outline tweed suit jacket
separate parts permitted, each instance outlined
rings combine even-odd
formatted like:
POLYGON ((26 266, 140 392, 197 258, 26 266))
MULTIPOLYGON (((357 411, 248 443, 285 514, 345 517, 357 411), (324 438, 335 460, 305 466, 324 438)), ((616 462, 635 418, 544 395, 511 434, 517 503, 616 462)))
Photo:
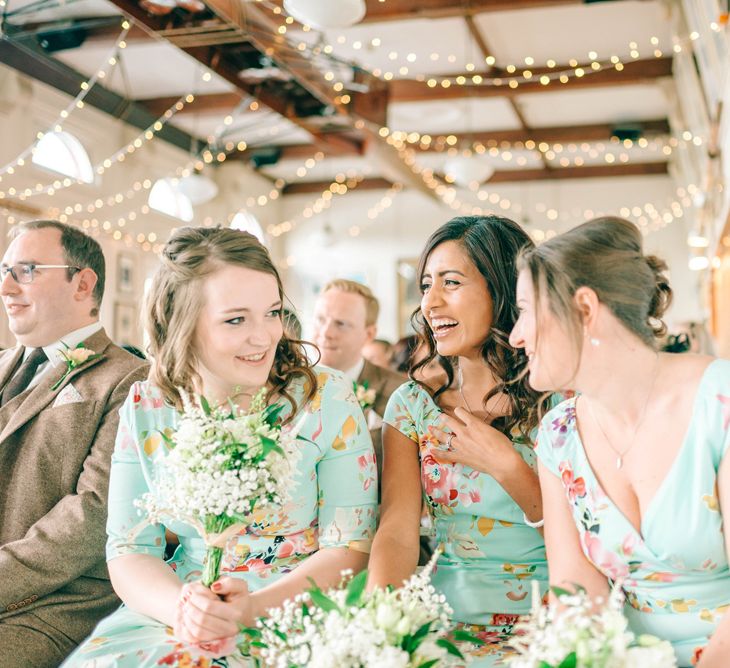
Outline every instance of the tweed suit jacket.
MULTIPOLYGON (((357 380, 358 385, 367 382, 369 388, 376 391, 375 401, 372 410, 382 418, 391 395, 400 385, 407 381, 406 377, 396 372, 373 364, 365 359, 363 368, 357 380)), ((380 481, 382 470, 382 428, 370 429, 370 432, 375 451, 378 470, 378 480, 380 481)))
MULTIPOLYGON (((16 396, 0 408, 0 622, 12 616, 32 614, 33 624, 47 625, 78 643, 90 633, 97 621, 120 604, 112 590, 105 561, 105 534, 109 469, 119 419, 118 412, 134 382, 147 378, 148 364, 114 345, 103 330, 87 338, 83 345, 100 355, 73 370, 55 389, 51 389, 67 369, 65 363, 47 371, 37 385, 16 396)), ((0 353, 0 388, 4 387, 21 360, 24 349, 20 346, 0 353)))

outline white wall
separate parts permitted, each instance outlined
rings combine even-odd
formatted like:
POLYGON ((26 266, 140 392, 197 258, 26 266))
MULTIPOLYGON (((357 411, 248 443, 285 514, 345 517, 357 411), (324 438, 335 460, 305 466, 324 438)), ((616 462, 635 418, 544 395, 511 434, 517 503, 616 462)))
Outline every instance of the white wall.
MULTIPOLYGON (((426 239, 435 229, 455 215, 452 210, 412 191, 404 191, 395 197, 393 204, 374 221, 368 220, 367 213, 384 195, 384 191, 356 192, 335 199, 331 207, 318 217, 303 221, 282 239, 282 256, 295 263, 284 272, 287 293, 302 317, 306 334, 311 333, 311 314, 318 289, 330 278, 345 277, 366 282, 382 303, 378 326, 380 336, 393 340, 399 336, 397 264, 399 260, 418 257, 426 239), (324 245, 322 229, 326 223, 333 231, 329 245, 324 245), (362 228, 358 237, 351 237, 349 231, 354 224, 362 228)), ((564 230, 581 221, 588 208, 595 213, 618 213, 621 207, 643 206, 651 202, 661 212, 677 197, 670 177, 646 177, 500 185, 498 193, 523 207, 523 213, 516 215, 510 211, 497 211, 525 224, 524 210, 530 211, 526 226, 528 230, 564 230), (542 203, 564 213, 564 220, 551 221, 534 209, 542 203)), ((687 268, 686 225, 681 218, 646 236, 646 249, 665 258, 669 264, 676 299, 668 317, 670 322, 701 318, 704 312, 699 296, 698 276, 687 268)), ((296 216, 315 196, 286 197, 282 205, 282 213, 287 219, 296 216)))

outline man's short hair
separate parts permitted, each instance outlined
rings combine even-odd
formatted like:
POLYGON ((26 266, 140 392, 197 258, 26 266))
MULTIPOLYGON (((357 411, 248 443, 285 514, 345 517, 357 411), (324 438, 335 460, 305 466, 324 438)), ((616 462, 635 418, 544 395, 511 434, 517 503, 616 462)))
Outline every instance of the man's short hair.
MULTIPOLYGON (((22 223, 12 228, 9 236, 14 239, 26 232, 50 228, 59 230, 61 234, 61 243, 66 264, 82 269, 89 268, 93 270, 98 278, 93 291, 93 297, 96 307, 90 314, 94 316, 98 315, 104 293, 105 283, 105 259, 100 244, 94 239, 78 228, 53 220, 35 220, 22 223)), ((72 269, 67 269, 67 279, 70 280, 76 272, 72 269)))
POLYGON ((336 279, 327 283, 322 290, 322 293, 335 289, 346 292, 360 295, 365 300, 366 308, 366 326, 376 325, 379 312, 379 302, 368 287, 355 281, 344 279, 336 279))

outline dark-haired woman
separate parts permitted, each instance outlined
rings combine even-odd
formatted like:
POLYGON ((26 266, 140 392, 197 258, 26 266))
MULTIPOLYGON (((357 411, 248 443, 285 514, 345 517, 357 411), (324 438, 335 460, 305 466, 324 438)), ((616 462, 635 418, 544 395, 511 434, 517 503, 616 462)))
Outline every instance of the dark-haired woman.
POLYGON ((427 242, 419 263, 422 300, 414 321, 429 354, 411 369, 411 379, 392 395, 386 411, 383 434, 384 460, 381 519, 371 555, 369 586, 398 585, 416 569, 422 495, 432 513, 440 555, 432 581, 454 610, 454 618, 488 642, 477 654, 483 656, 476 665, 488 666, 504 656, 504 644, 519 616, 530 611, 530 579, 546 585, 547 571, 543 539, 538 530, 542 523, 541 499, 530 435, 537 425, 538 395, 519 378, 528 361, 523 352, 512 349, 506 340, 517 317, 515 297, 516 259, 521 248, 532 244, 520 226, 509 220, 492 216, 456 218, 438 229, 427 242), (441 374, 434 373, 434 359, 440 364, 441 374), (418 373, 428 366, 427 375, 418 373))
POLYGON ((701 355, 657 353, 657 337, 665 333, 661 318, 672 297, 663 262, 642 252, 642 236, 634 225, 617 217, 592 220, 523 254, 517 290, 520 317, 510 338, 513 344, 524 349, 529 359, 529 384, 540 391, 573 387, 579 394, 555 407, 541 422, 537 448, 544 505, 546 539, 552 585, 582 585, 593 596, 605 596, 610 582, 621 582, 627 597, 626 613, 634 633, 649 633, 672 642, 680 666, 727 667, 730 654, 730 579, 728 564, 730 532, 723 525, 723 509, 730 508, 730 458, 725 456, 730 446, 730 362, 701 355))
POLYGON ((150 668, 154 666, 250 666, 236 650, 240 625, 253 626, 257 618, 308 588, 312 580, 325 587, 339 583, 341 569, 360 570, 365 567, 375 521, 377 485, 374 452, 361 409, 348 383, 340 373, 310 366, 299 342, 292 341, 282 330, 282 282, 266 249, 250 234, 225 228, 179 228, 167 243, 145 305, 145 317, 153 363, 149 382, 134 384, 123 408, 111 468, 107 555, 111 581, 124 606, 103 621, 64 665, 68 668, 150 668), (181 391, 203 395, 216 405, 230 400, 246 411, 254 395, 263 387, 269 402, 283 404, 283 420, 296 419, 301 439, 290 501, 282 508, 257 510, 250 524, 227 539, 222 560, 222 577, 207 588, 199 582, 206 548, 196 527, 172 519, 167 525, 179 536, 180 544, 170 562, 164 562, 165 526, 143 526, 134 501, 153 488, 170 452, 161 434, 177 428, 182 404, 181 391))

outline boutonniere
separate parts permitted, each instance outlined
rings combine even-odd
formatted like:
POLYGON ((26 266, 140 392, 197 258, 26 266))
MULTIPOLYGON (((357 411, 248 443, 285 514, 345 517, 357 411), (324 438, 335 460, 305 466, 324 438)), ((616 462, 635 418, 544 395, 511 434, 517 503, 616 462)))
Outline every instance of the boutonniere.
POLYGON ((373 407, 377 396, 376 390, 369 388, 369 381, 365 381, 361 384, 353 381, 353 391, 363 411, 365 411, 373 407))
POLYGON ((75 348, 71 349, 62 342, 66 350, 59 350, 58 353, 66 364, 66 370, 59 380, 50 389, 55 390, 73 370, 81 366, 90 361, 100 357, 101 355, 96 353, 90 349, 85 347, 83 343, 79 343, 75 348))

